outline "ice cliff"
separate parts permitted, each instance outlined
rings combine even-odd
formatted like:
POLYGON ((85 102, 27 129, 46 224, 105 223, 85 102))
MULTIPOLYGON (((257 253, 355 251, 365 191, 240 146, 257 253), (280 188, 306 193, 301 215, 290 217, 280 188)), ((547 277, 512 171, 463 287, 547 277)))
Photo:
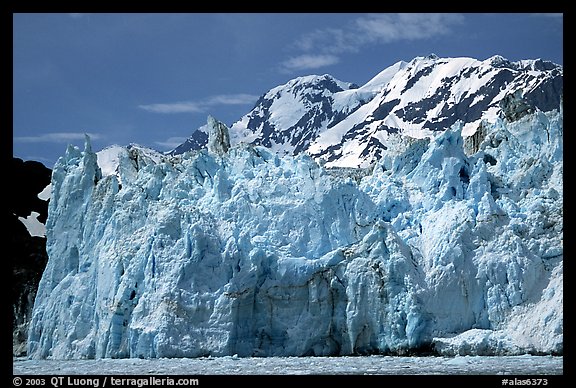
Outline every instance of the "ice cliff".
POLYGON ((390 136, 381 160, 370 169, 324 169, 306 155, 280 156, 263 147, 243 144, 229 147, 226 130, 212 118, 210 148, 153 160, 137 148, 121 149, 117 171, 103 175, 88 139, 84 151, 70 146, 54 167, 47 230, 48 263, 37 293, 28 339, 29 357, 38 358, 162 357, 307 355, 392 354, 432 351, 442 354, 509 354, 534 353, 561 354, 563 350, 563 112, 532 112, 512 122, 502 118, 492 124, 484 123, 474 136, 462 139, 460 122, 431 138, 415 139, 398 135, 390 136))

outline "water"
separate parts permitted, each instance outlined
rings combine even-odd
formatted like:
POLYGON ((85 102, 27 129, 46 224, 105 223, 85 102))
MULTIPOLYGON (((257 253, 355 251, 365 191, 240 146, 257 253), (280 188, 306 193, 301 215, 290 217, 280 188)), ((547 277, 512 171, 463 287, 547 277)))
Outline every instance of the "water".
MULTIPOLYGON (((167 359, 110 359, 88 360, 28 360, 24 358, 13 359, 13 375, 187 375, 191 376, 208 375, 446 375, 450 376, 459 375, 532 376, 563 375, 563 357, 521 355, 497 357, 471 356, 445 357, 404 357, 382 356, 352 357, 274 357, 260 358, 218 357, 167 359)), ((535 382, 529 385, 549 385, 535 382)))

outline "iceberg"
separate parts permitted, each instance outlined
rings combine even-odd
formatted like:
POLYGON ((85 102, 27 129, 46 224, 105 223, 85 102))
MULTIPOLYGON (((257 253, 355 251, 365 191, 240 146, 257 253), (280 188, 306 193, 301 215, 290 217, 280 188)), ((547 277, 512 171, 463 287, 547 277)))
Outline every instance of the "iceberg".
POLYGON ((534 111, 511 123, 503 118, 485 125, 471 153, 459 122, 433 138, 415 139, 393 134, 380 161, 368 169, 324 168, 305 154, 281 156, 264 147, 245 144, 229 145, 227 129, 211 118, 210 148, 171 156, 153 157, 135 147, 118 152, 118 167, 113 174, 103 174, 87 137, 84 151, 70 146, 54 167, 46 233, 49 260, 38 289, 29 330, 28 355, 32 358, 74 359, 91 358, 145 358, 223 356, 312 356, 374 354, 418 354, 426 351, 441 354, 563 354, 563 188, 562 111, 547 112, 534 111))

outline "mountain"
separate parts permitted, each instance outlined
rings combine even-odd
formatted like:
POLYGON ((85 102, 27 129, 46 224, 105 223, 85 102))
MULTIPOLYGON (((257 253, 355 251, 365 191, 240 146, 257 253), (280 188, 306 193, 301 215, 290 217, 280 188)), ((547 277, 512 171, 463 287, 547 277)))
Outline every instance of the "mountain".
MULTIPOLYGON (((137 147, 121 147, 106 153, 115 166, 104 174, 101 157, 92 151, 88 137, 83 150, 71 146, 54 166, 46 232, 49 259, 38 288, 28 336, 29 358, 78 359, 85 358, 239 356, 292 356, 382 354, 495 355, 520 354, 563 354, 563 108, 560 95, 557 108, 547 111, 530 108, 526 90, 520 94, 501 89, 500 117, 493 122, 480 122, 472 136, 462 137, 468 123, 459 122, 420 138, 389 131, 379 159, 370 169, 326 168, 305 152, 281 154, 276 148, 238 142, 237 131, 210 117, 206 126, 207 148, 174 156, 156 154, 137 147)), ((371 102, 364 102, 345 118, 382 123, 391 115, 374 117, 371 102)), ((316 94, 319 101, 329 94, 352 93, 347 85, 324 78, 333 90, 316 94)), ((373 96, 374 106, 392 93, 413 89, 427 76, 423 75, 409 88, 405 85, 373 96)), ((268 122, 283 122, 273 112, 284 112, 273 102, 268 122)), ((335 120, 335 109, 317 122, 335 120)), ((396 106, 406 108, 410 92, 396 106)), ((288 103, 285 118, 295 112, 288 103)), ((327 135, 320 131, 314 145, 327 135)), ((420 59, 422 64, 440 59, 420 59)))
MULTIPOLYGON (((231 141, 234 145, 242 142, 251 143, 264 146, 281 153, 297 154, 305 148, 309 139, 317 136, 319 124, 322 120, 335 120, 337 113, 333 111, 330 101, 332 96, 336 93, 358 87, 356 85, 339 81, 328 75, 323 76, 310 76, 297 78, 285 84, 272 89, 258 100, 251 116, 248 120, 250 126, 245 128, 261 127, 262 136, 258 136, 251 130, 243 130, 240 126, 240 122, 230 131, 231 141), (278 122, 272 126, 268 123, 267 119, 271 114, 278 116, 278 122), (291 133, 296 131, 297 135, 291 133)), ((183 143, 168 154, 175 155, 191 150, 196 150, 205 147, 208 141, 208 126, 204 125, 198 129, 183 143)))
MULTIPOLYGON (((512 62, 500 56, 495 56, 482 61, 471 58, 441 58, 431 55, 426 57, 418 57, 408 62, 401 61, 387 68, 362 86, 339 81, 329 75, 299 77, 273 89, 261 96, 252 110, 230 127, 231 144, 243 142, 267 147, 282 154, 297 155, 303 151, 328 167, 366 167, 378 161, 388 144, 390 134, 397 133, 416 138, 431 136, 434 132, 446 130, 459 120, 463 122, 463 137, 474 135, 483 121, 494 123, 503 113, 500 105, 507 96, 517 95, 526 107, 526 112, 537 110, 548 112, 558 107, 563 90, 563 67, 541 59, 512 62)), ((193 149, 200 149, 207 144, 207 132, 205 126, 196 130, 186 142, 169 153, 175 155, 193 149)))
POLYGON ((46 248, 46 239, 44 235, 44 224, 48 215, 47 189, 50 183, 51 171, 42 164, 35 161, 24 161, 18 158, 13 158, 9 170, 12 175, 5 202, 8 208, 8 212, 5 216, 5 226, 10 232, 8 242, 8 254, 12 270, 12 320, 13 354, 17 356, 26 355, 26 344, 28 328, 37 288, 48 259, 46 248))

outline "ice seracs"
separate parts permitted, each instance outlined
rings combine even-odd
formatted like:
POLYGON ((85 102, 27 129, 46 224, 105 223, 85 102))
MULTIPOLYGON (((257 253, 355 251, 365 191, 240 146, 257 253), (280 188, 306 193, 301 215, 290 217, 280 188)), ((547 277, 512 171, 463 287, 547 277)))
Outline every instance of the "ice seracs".
POLYGON ((424 350, 447 354, 558 354, 563 352, 563 149, 563 119, 558 109, 549 112, 535 111, 512 122, 503 117, 487 123, 472 147, 463 140, 461 121, 429 138, 415 139, 392 133, 379 161, 370 170, 326 169, 306 154, 280 155, 265 147, 241 143, 227 149, 225 130, 215 119, 209 120, 211 147, 173 157, 153 155, 135 148, 119 151, 117 174, 104 175, 87 140, 84 152, 71 146, 54 166, 47 232, 49 261, 38 290, 29 333, 28 350, 31 358, 157 357, 350 355, 380 353, 407 354, 424 350))
POLYGON ((208 116, 207 122, 208 128, 208 140, 207 147, 208 151, 214 153, 218 155, 222 155, 226 153, 230 147, 230 139, 228 127, 223 123, 217 120, 213 116, 208 116))

